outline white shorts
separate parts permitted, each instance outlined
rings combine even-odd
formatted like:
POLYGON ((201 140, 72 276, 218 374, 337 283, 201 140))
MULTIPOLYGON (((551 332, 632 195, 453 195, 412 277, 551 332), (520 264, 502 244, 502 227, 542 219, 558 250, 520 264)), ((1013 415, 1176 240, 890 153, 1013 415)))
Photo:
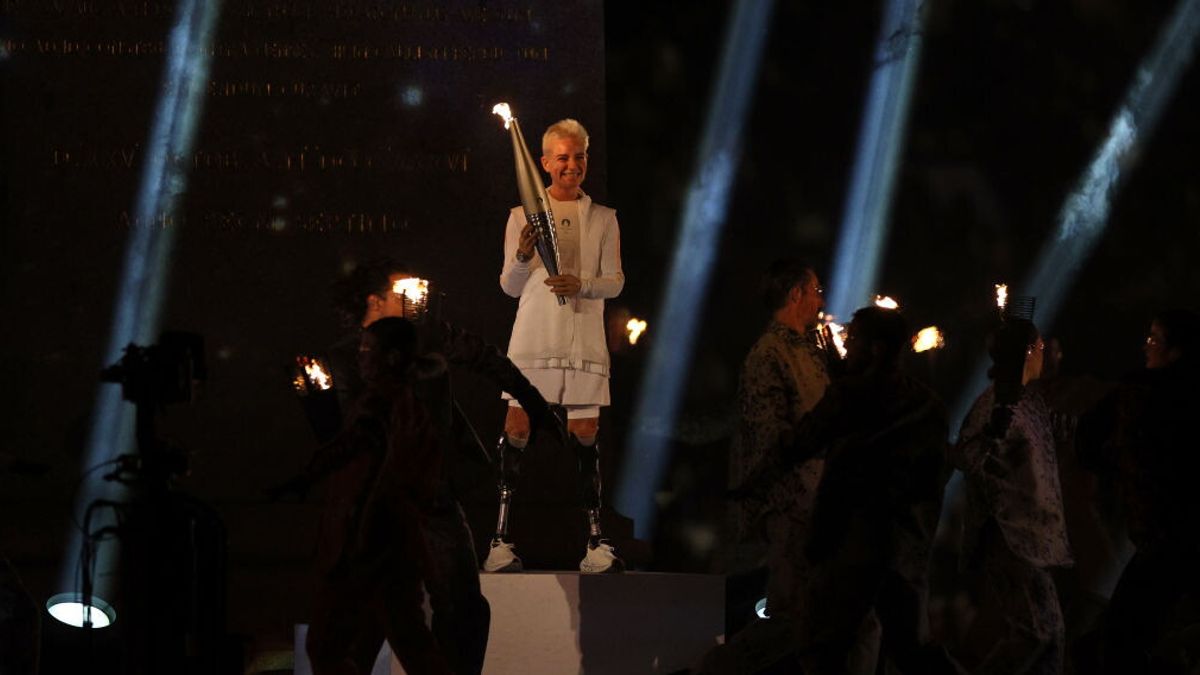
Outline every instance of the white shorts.
MULTIPOLYGON (((610 405, 609 380, 607 376, 571 369, 547 368, 521 369, 523 373, 551 405, 561 405, 566 408, 568 419, 582 419, 598 417, 600 407, 610 405)), ((510 407, 521 407, 506 391, 502 398, 509 400, 510 407)))

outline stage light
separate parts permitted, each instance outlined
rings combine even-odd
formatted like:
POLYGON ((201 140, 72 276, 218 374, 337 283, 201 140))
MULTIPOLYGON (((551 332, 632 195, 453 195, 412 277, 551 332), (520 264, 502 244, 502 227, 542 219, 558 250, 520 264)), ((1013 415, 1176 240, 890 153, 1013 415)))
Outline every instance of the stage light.
POLYGON ((656 513, 653 496, 669 459, 668 441, 677 416, 680 395, 692 356, 696 326, 707 291, 725 218, 731 184, 739 161, 744 120, 752 98, 773 3, 763 0, 740 0, 734 5, 721 56, 719 73, 713 89, 697 158, 697 167, 690 182, 662 310, 654 322, 658 336, 651 349, 626 447, 640 459, 625 466, 616 495, 616 508, 634 519, 637 536, 647 539, 653 530, 656 513))
MULTIPOLYGON (((159 97, 147 142, 135 208, 134 226, 129 233, 104 364, 118 360, 127 344, 151 342, 157 335, 167 280, 167 270, 176 230, 174 214, 186 187, 188 162, 208 78, 212 38, 220 3, 201 0, 180 0, 168 38, 159 97)), ((85 457, 85 468, 96 467, 133 448, 133 409, 123 404, 121 388, 102 383, 97 395, 85 457)), ((121 500, 124 490, 114 483, 89 480, 82 484, 74 511, 80 514, 96 499, 121 500)), ((76 585, 74 571, 88 533, 74 533, 69 541, 60 582, 65 589, 76 585)), ((96 564, 101 571, 115 565, 112 544, 100 546, 96 552, 96 564)))
POLYGON ((886 4, 874 57, 875 64, 859 134, 855 162, 843 210, 843 217, 829 287, 828 307, 834 315, 848 316, 869 298, 876 285, 882 255, 887 241, 890 211, 898 165, 901 158, 912 90, 920 58, 925 3, 921 0, 889 0, 886 4))
POLYGON ((65 624, 75 627, 85 627, 89 622, 91 628, 100 629, 112 625, 116 620, 116 611, 111 605, 102 599, 93 595, 89 603, 85 604, 80 593, 74 592, 67 592, 52 596, 46 603, 47 611, 52 617, 65 624))
POLYGON ((770 618, 767 609, 767 598, 763 597, 756 602, 754 610, 757 617, 764 620, 770 618))

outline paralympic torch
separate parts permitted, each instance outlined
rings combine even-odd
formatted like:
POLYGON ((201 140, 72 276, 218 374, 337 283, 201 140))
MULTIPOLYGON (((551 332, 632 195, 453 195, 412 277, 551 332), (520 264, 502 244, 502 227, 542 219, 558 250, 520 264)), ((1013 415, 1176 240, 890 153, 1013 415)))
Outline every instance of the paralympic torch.
MULTIPOLYGON (((521 202, 528 224, 532 226, 537 237, 535 247, 544 266, 550 276, 557 276, 559 272, 559 257, 554 217, 551 210, 549 197, 534 161, 521 132, 517 119, 512 114, 508 103, 497 103, 491 111, 503 119, 512 139, 517 183, 521 202)), ((563 296, 556 296, 560 306, 567 302, 563 296)))

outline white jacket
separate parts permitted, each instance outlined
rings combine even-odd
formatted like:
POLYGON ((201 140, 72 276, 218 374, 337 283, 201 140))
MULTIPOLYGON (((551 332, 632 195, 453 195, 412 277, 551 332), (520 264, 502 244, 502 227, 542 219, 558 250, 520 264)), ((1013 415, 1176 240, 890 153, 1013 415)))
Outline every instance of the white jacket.
POLYGON ((581 291, 561 307, 548 286, 543 283, 549 276, 536 252, 528 263, 519 262, 516 257, 520 234, 526 222, 523 207, 512 208, 507 224, 500 284, 506 295, 520 298, 507 355, 520 368, 570 368, 608 376, 610 360, 606 342, 604 319, 604 299, 618 296, 624 284, 620 253, 620 233, 615 210, 592 202, 585 194, 579 199, 581 291))

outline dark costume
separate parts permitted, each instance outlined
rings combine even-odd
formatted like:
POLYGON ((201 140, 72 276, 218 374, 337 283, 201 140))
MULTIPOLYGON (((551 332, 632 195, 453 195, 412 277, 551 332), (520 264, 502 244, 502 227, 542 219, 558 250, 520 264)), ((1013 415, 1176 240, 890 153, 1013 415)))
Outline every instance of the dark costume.
MULTIPOLYGON (((416 397, 410 376, 409 381, 390 381, 370 387, 357 404, 350 425, 332 442, 324 446, 306 468, 302 478, 310 483, 332 474, 317 550, 319 569, 323 574, 306 646, 316 674, 366 672, 379 646, 378 635, 385 635, 399 661, 409 672, 452 673, 445 655, 424 622, 422 579, 436 580, 439 570, 429 559, 424 533, 425 522, 440 488, 441 454, 431 415, 416 397)), ((436 377, 444 362, 426 362, 423 377, 436 377)))
POLYGON ((784 451, 785 460, 794 463, 824 452, 825 469, 815 500, 811 527, 803 548, 794 553, 807 559, 812 577, 800 592, 804 600, 798 623, 798 642, 806 673, 843 673, 866 617, 874 610, 882 627, 881 657, 890 659, 905 673, 954 673, 954 669, 942 650, 928 641, 926 614, 928 565, 948 472, 944 463, 947 423, 944 405, 928 388, 911 378, 894 372, 847 376, 830 386, 822 400, 799 425, 794 445, 784 451))
MULTIPOLYGON (((453 490, 449 457, 441 461, 435 489, 422 518, 424 556, 437 574, 424 580, 432 611, 432 630, 439 643, 447 647, 446 655, 456 673, 479 673, 484 663, 490 623, 490 608, 479 587, 478 562, 471 531, 453 490)), ((435 438, 442 451, 453 448, 484 461, 488 457, 483 445, 453 397, 452 384, 445 364, 461 366, 483 376, 515 396, 529 412, 534 426, 552 425, 554 418, 543 398, 512 363, 495 348, 477 336, 440 322, 420 326, 420 350, 428 356, 423 358, 444 364, 412 382, 412 390, 430 417, 435 438)), ((361 331, 356 331, 336 345, 328 355, 335 385, 342 401, 351 401, 364 386, 356 365, 361 331)), ((373 634, 364 634, 358 662, 372 663, 385 634, 375 625, 373 634)), ((345 493, 347 487, 331 486, 330 494, 345 493)), ((357 465, 352 463, 346 470, 352 473, 357 465)))
POLYGON ((1107 457, 1088 458, 1094 466, 1116 476, 1117 489, 1136 551, 1121 576, 1111 598, 1105 620, 1103 647, 1104 673, 1161 672, 1183 672, 1160 643, 1198 623, 1195 607, 1200 591, 1196 573, 1200 566, 1200 502, 1194 481, 1200 473, 1200 455, 1195 448, 1195 415, 1200 403, 1197 387, 1197 370, 1179 362, 1164 368, 1148 370, 1125 381, 1100 410, 1113 427, 1107 457))

